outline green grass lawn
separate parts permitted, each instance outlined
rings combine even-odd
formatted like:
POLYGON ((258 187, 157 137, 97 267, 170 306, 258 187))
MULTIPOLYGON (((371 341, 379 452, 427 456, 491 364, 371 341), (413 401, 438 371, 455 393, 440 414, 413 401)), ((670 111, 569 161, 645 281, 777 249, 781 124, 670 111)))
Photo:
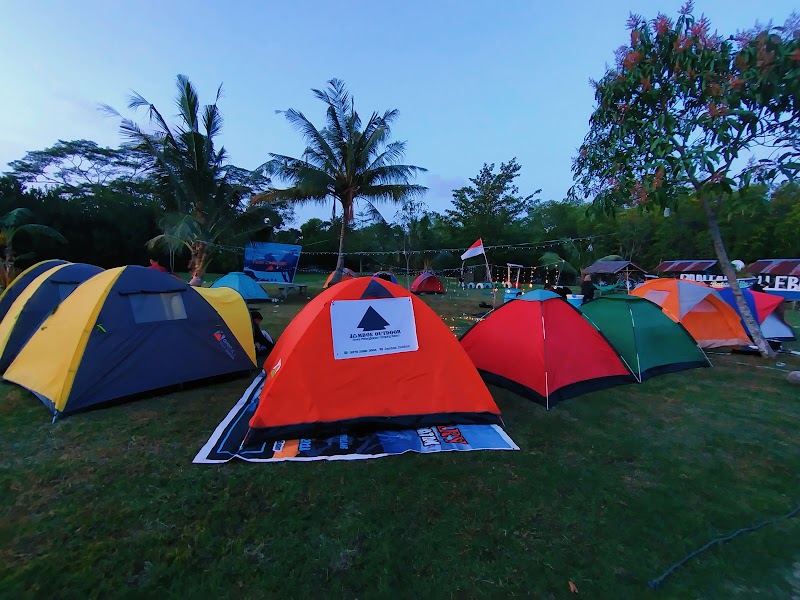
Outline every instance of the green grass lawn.
MULTIPOLYGON (((53 424, 41 403, 14 385, 1 384, 0 393, 0 598, 168 597, 221 598, 503 598, 784 598, 800 595, 800 517, 743 536, 712 549, 676 571, 656 593, 646 583, 708 540, 788 511, 800 502, 800 389, 786 383, 787 370, 800 369, 800 357, 783 355, 772 361, 736 355, 713 355, 714 368, 688 371, 570 399, 550 411, 499 388, 491 388, 520 452, 413 454, 371 461, 263 464, 191 465, 191 460, 250 382, 244 378, 67 417, 53 424)), ((423 298, 456 331, 463 331, 481 301, 492 301, 479 290, 423 298)), ((271 334, 278 335, 308 299, 292 291, 287 302, 261 307, 271 334)), ((308 297, 318 293, 324 276, 300 275, 310 285, 308 297)), ((368 372, 364 385, 381 385, 368 372)))

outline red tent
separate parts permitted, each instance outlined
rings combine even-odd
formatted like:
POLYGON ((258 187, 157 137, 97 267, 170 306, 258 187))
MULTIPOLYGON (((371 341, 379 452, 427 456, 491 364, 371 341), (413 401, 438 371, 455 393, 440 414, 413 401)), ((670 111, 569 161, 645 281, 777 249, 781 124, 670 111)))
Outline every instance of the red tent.
POLYGON ((356 278, 331 287, 317 296, 302 309, 281 336, 264 365, 267 376, 247 437, 248 442, 338 435, 360 430, 409 429, 446 424, 500 424, 500 412, 477 371, 451 331, 431 308, 400 286, 377 278, 356 278), (415 338, 407 347, 399 338, 407 340, 415 338))
POLYGON ((428 293, 433 293, 444 294, 445 290, 440 280, 432 273, 428 272, 424 272, 417 277, 412 284, 410 291, 415 294, 428 293))
POLYGON ((601 333, 583 317, 579 310, 554 293, 538 290, 527 294, 521 299, 511 301, 490 313, 488 317, 468 330, 461 339, 461 344, 486 381, 499 385, 545 405, 547 409, 563 399, 619 384, 637 382, 622 359, 601 333))

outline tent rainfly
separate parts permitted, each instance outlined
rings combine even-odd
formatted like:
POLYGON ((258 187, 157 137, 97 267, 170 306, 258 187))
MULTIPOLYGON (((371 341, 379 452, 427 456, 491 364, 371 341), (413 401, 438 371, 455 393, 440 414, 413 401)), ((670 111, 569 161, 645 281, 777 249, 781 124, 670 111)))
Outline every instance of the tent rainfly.
POLYGON ((311 300, 288 325, 264 365, 267 376, 244 445, 260 445, 267 441, 325 437, 363 431, 418 428, 444 424, 501 424, 500 412, 475 368, 448 328, 430 307, 401 286, 372 277, 353 279, 331 287, 311 300), (309 364, 314 366, 314 377, 308 377, 309 364))
POLYGON ((632 383, 637 380, 618 353, 595 326, 586 319, 579 310, 556 294, 542 290, 536 290, 504 304, 468 330, 459 341, 485 380, 508 389, 544 405, 548 410, 559 401, 593 391, 624 383, 632 383))
POLYGON ((704 284, 682 279, 661 278, 650 280, 633 290, 632 294, 649 300, 659 305, 664 313, 674 321, 682 324, 702 348, 746 345, 750 342, 736 312, 723 300, 718 291, 704 284))
POLYGON ((656 375, 694 368, 711 366, 706 356, 686 329, 666 316, 658 305, 637 296, 622 294, 609 294, 581 306, 581 311, 605 336, 626 362, 640 382, 656 375))

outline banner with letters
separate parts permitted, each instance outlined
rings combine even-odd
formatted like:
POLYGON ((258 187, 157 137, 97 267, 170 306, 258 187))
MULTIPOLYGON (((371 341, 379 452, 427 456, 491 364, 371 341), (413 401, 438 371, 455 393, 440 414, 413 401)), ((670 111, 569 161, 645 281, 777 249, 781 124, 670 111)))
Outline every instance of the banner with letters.
POLYGON ((411 452, 420 453, 459 452, 481 450, 520 450, 505 432, 498 425, 469 425, 447 424, 413 430, 380 431, 358 435, 343 435, 322 439, 305 439, 283 440, 265 443, 253 448, 241 447, 248 430, 250 420, 257 406, 265 375, 262 371, 256 378, 192 461, 197 464, 220 464, 236 459, 251 462, 311 461, 326 460, 356 460, 377 458, 411 452))
POLYGON ((278 283, 293 283, 297 269, 302 246, 264 242, 249 242, 245 248, 244 267, 243 271, 258 281, 278 283))
MULTIPOLYGON (((800 300, 800 277, 784 275, 766 275, 760 274, 748 279, 754 283, 757 281, 764 289, 767 292, 782 296, 788 300, 800 300)), ((685 273, 680 275, 680 279, 686 279, 706 283, 712 286, 716 284, 724 286, 727 286, 727 279, 722 275, 687 274, 685 273)), ((740 284, 748 280, 741 280, 740 284)), ((741 287, 749 287, 749 285, 744 285, 741 287)))

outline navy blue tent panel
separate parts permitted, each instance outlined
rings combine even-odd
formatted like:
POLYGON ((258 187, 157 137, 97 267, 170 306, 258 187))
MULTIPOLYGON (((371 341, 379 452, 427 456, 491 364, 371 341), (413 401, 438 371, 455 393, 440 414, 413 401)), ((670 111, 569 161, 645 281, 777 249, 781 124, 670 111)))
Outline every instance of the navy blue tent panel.
POLYGON ((250 358, 218 313, 201 295, 171 275, 143 267, 132 266, 125 269, 109 291, 87 343, 83 358, 77 371, 65 413, 110 400, 200 379, 250 370, 254 367, 250 358))
POLYGON ((66 265, 47 278, 31 296, 20 313, 12 329, 7 342, 0 355, 0 374, 5 371, 23 347, 34 334, 45 320, 58 306, 65 299, 82 283, 104 270, 93 265, 78 263, 66 265))
POLYGON ((17 298, 33 280, 46 271, 67 262, 63 260, 47 260, 36 264, 28 270, 19 275, 13 282, 0 299, 0 321, 5 317, 11 306, 17 298))

